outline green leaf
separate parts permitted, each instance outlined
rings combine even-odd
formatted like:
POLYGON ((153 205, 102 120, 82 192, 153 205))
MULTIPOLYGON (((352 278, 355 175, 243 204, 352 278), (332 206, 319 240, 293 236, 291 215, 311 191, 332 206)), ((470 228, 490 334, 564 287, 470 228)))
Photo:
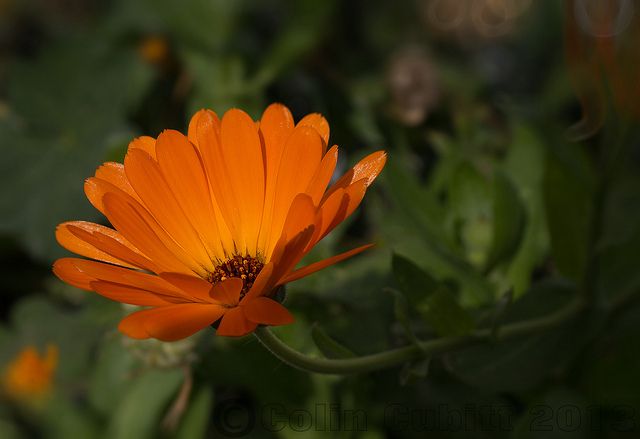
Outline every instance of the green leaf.
POLYGON ((475 325, 474 321, 470 314, 458 304, 451 290, 442 284, 438 289, 423 302, 418 309, 426 320, 440 336, 457 336, 467 334, 474 329, 475 325))
POLYGON ((46 436, 47 439, 66 439, 71 437, 91 439, 98 439, 100 431, 86 406, 75 403, 72 399, 66 398, 61 395, 56 395, 53 399, 48 402, 45 416, 46 420, 44 423, 47 427, 46 436))
MULTIPOLYGON (((459 335, 466 334, 474 328, 474 323, 472 318, 458 303, 449 289, 443 283, 439 283, 407 258, 394 254, 392 261, 393 272, 402 291, 409 297, 411 306, 419 312, 440 335, 459 335)), ((402 325, 411 340, 415 340, 411 327, 408 314, 406 299, 402 294, 395 292, 395 308, 396 318, 402 325)))
POLYGON ((437 287, 437 281, 406 257, 394 253, 392 257, 392 268, 394 276, 400 289, 409 299, 410 304, 415 307, 425 298, 429 296, 437 287))
POLYGON ((493 234, 492 241, 488 256, 485 265, 485 271, 489 271, 497 264, 512 257, 517 250, 522 239, 526 221, 526 213, 519 195, 515 186, 505 174, 497 171, 494 177, 493 194, 494 198, 493 203, 493 234))
POLYGON ((151 72, 133 51, 111 49, 97 38, 71 39, 48 47, 38 58, 12 64, 7 85, 11 112, 0 121, 0 174, 13 184, 0 187, 0 231, 14 233, 32 254, 44 260, 51 260, 66 253, 54 240, 55 225, 70 219, 94 220, 99 215, 84 197, 83 190, 84 179, 93 174, 95 170, 114 148, 123 148, 134 135, 127 123, 127 114, 139 102, 152 78, 151 72))
POLYGON ((588 251, 588 244, 593 212, 593 177, 581 145, 566 145, 556 151, 549 152, 544 175, 544 185, 545 207, 554 261, 559 271, 564 275, 577 282, 582 276, 586 266, 588 251))
POLYGON ((457 163, 450 177, 448 196, 448 224, 452 234, 456 236, 456 240, 460 242, 468 260, 476 267, 481 267, 487 257, 492 238, 491 227, 491 214, 492 202, 491 185, 487 178, 478 171, 477 167, 465 160, 457 163))
POLYGON ((201 108, 214 108, 221 113, 233 107, 241 108, 254 117, 258 117, 263 107, 259 94, 259 90, 253 90, 248 83, 246 60, 234 55, 211 57, 209 53, 195 50, 185 50, 183 54, 184 61, 193 78, 193 94, 189 102, 188 111, 191 115, 201 108))
POLYGON ((420 346, 417 338, 413 330, 410 317, 409 304, 404 294, 397 290, 389 288, 385 289, 392 294, 394 298, 394 313, 396 321, 398 321, 402 327, 407 339, 417 346, 420 346))
POLYGON ((136 363, 135 359, 128 350, 124 347, 122 338, 118 336, 110 339, 102 345, 96 359, 95 366, 92 372, 89 383, 89 399, 95 409, 106 416, 110 415, 118 406, 119 401, 126 393, 131 385, 130 378, 134 371, 133 367, 136 363))
MULTIPOLYGON (((549 377, 559 373, 570 366, 572 360, 583 348, 594 335, 601 318, 600 314, 578 317, 548 331, 514 339, 479 345, 445 356, 445 364, 451 372, 465 383, 486 391, 495 392, 511 392, 532 389, 549 377)), ((500 326, 529 319, 542 317, 557 310, 574 298, 577 291, 574 285, 564 281, 547 280, 536 285, 512 304, 499 320, 500 326)))
POLYGON ((444 213, 436 201, 418 182, 415 177, 405 170, 403 164, 395 160, 389 160, 381 177, 383 182, 388 186, 399 211, 401 213, 414 223, 414 227, 417 227, 421 237, 431 242, 436 252, 441 254, 443 258, 451 259, 453 263, 463 263, 450 249, 451 242, 445 234, 440 223, 444 217, 444 213))
POLYGON ((177 439, 192 439, 205 438, 211 413, 213 402, 213 393, 211 389, 206 387, 201 387, 197 392, 190 402, 187 411, 184 416, 175 437, 177 439))
POLYGON ((108 23, 111 31, 126 34, 134 32, 141 33, 169 34, 174 43, 178 46, 178 51, 184 47, 195 48, 212 56, 222 51, 234 36, 242 15, 244 3, 224 0, 187 0, 179 2, 172 0, 140 0, 136 1, 116 0, 108 23))
POLYGON ((549 254, 549 239, 546 224, 542 184, 545 158, 545 148, 541 140, 532 128, 519 121, 513 123, 513 140, 504 164, 504 171, 516 185, 526 210, 526 222, 521 245, 512 259, 507 271, 507 276, 513 289, 515 297, 519 297, 526 292, 530 285, 533 272, 549 254))
POLYGON ((437 279, 455 279, 460 286, 460 296, 463 303, 475 306, 493 299, 492 287, 465 258, 460 249, 456 246, 444 227, 445 215, 442 208, 435 199, 435 195, 430 193, 418 183, 416 178, 390 159, 381 178, 389 192, 389 196, 395 208, 390 209, 374 198, 369 203, 372 215, 386 240, 393 243, 393 250, 408 257, 413 261, 426 269, 437 279))
POLYGON ((150 370, 133 382, 129 391, 119 404, 109 424, 106 437, 110 437, 122 439, 141 439, 158 437, 158 429, 167 408, 183 380, 185 374, 180 370, 150 370))
POLYGON ((308 53, 316 44, 320 43, 329 18, 336 4, 335 0, 330 0, 319 3, 313 0, 302 0, 291 4, 292 9, 290 22, 284 25, 277 38, 267 50, 260 67, 252 82, 252 87, 261 88, 268 86, 273 81, 290 65, 308 53))
POLYGON ((350 358, 355 357, 355 354, 332 338, 316 323, 311 327, 311 334, 314 342, 318 348, 326 358, 350 358))

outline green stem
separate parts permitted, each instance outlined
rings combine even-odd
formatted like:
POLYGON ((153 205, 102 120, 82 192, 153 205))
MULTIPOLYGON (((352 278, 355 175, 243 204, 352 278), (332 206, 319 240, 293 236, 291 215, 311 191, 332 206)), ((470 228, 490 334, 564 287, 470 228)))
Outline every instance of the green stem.
POLYGON ((554 313, 544 317, 527 320, 503 326, 496 333, 489 328, 477 330, 466 336, 444 337, 426 341, 420 341, 418 345, 411 345, 355 358, 339 359, 313 358, 290 347, 280 340, 269 328, 264 326, 258 327, 254 333, 257 339, 274 355, 286 364, 305 371, 326 374, 347 374, 368 372, 395 366, 417 358, 442 354, 477 344, 494 340, 502 340, 542 332, 553 328, 575 316, 584 309, 584 303, 580 298, 576 298, 564 307, 554 313))

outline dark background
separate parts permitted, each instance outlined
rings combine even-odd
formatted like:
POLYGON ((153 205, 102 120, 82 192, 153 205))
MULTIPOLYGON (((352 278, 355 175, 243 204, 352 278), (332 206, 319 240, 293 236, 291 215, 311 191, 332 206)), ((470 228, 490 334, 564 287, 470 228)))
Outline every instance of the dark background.
POLYGON ((77 438, 235 437, 380 438, 635 438, 640 425, 640 309, 634 298, 640 287, 640 152, 637 133, 639 26, 640 8, 636 1, 476 0, 355 1, 98 0, 0 0, 0 368, 5 368, 24 346, 57 345, 60 356, 50 394, 42 401, 17 401, 0 396, 0 438, 77 438), (409 344, 403 321, 422 339, 549 314, 571 298, 584 293, 591 304, 583 314, 547 331, 441 355, 428 362, 349 377, 320 376, 294 370, 275 359, 250 336, 237 340, 216 338, 213 329, 176 345, 125 340, 114 329, 124 312, 121 305, 65 285, 50 274, 51 262, 67 253, 54 242, 55 225, 67 220, 103 221, 82 195, 83 182, 103 161, 122 161, 128 141, 141 134, 156 136, 166 127, 185 131, 189 117, 203 106, 219 113, 237 106, 257 118, 271 101, 287 104, 297 119, 310 112, 322 112, 331 124, 331 142, 341 146, 341 172, 371 151, 386 149, 389 164, 369 191, 358 213, 323 241, 308 259, 315 260, 372 241, 376 248, 287 287, 287 303, 297 322, 276 332, 288 344, 311 355, 321 355, 310 334, 314 322, 358 355, 409 344), (429 293, 403 285, 400 261, 410 261, 451 290, 452 307, 423 313, 429 293), (407 320, 394 313, 394 296, 387 289, 398 288, 410 299, 407 320))

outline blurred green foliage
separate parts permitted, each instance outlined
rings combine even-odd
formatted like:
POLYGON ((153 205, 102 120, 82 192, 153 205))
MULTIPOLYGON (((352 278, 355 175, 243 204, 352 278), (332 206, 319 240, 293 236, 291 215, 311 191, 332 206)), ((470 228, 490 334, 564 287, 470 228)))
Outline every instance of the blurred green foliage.
MULTIPOLYGON (((194 438, 231 436, 246 429, 250 437, 365 438, 632 438, 640 428, 640 305, 633 299, 640 289, 640 153, 635 122, 612 116, 599 134, 578 143, 568 138, 565 130, 579 119, 580 110, 564 68, 562 2, 520 0, 523 12, 480 33, 469 17, 456 25, 439 0, 354 2, 274 0, 259 2, 214 0, 0 1, 0 262, 2 314, 0 329, 0 368, 4 368, 24 346, 56 344, 61 352, 52 395, 40 406, 23 405, 0 393, 0 438, 194 438), (343 377, 310 375, 282 364, 252 338, 220 339, 207 330, 186 345, 124 341, 115 328, 124 311, 120 305, 61 284, 50 274, 50 263, 65 253, 54 241, 55 225, 69 219, 104 221, 83 197, 83 181, 105 160, 121 160, 129 140, 141 134, 156 135, 164 128, 184 129, 192 112, 205 106, 220 113, 236 105, 256 117, 273 100, 289 105, 296 117, 321 111, 331 123, 331 141, 340 145, 342 171, 367 152, 384 147, 390 162, 369 192, 358 214, 327 237, 309 257, 309 262, 370 241, 378 245, 362 255, 287 286, 287 305, 296 314, 296 324, 276 329, 280 339, 307 354, 342 359, 445 335, 457 335, 549 314, 581 293, 593 301, 589 312, 544 333, 477 346, 374 373, 343 377), (364 412, 367 428, 347 428, 346 420, 330 433, 335 414, 364 412), (467 425, 448 422, 462 413, 467 425), (500 408, 498 416, 481 408, 500 408)), ((475 5, 502 2, 459 2, 459 14, 471 14, 475 5)))

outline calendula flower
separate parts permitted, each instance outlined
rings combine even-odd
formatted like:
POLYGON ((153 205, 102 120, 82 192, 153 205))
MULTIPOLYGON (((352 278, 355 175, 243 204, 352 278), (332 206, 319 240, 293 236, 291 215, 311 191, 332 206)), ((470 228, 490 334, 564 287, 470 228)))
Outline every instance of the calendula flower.
POLYGON ((46 354, 41 356, 34 346, 27 346, 12 360, 5 370, 2 379, 2 387, 4 392, 10 397, 15 400, 29 402, 36 402, 40 400, 50 392, 52 385, 53 375, 57 366, 58 354, 57 346, 49 345, 46 350, 46 354))
POLYGON ((124 163, 105 163, 86 181, 85 192, 91 203, 107 217, 115 229, 80 221, 67 222, 58 227, 56 235, 60 244, 71 251, 94 260, 63 258, 54 263, 54 273, 67 283, 123 303, 147 307, 124 318, 119 325, 120 331, 133 338, 155 338, 168 341, 184 338, 220 320, 217 333, 226 336, 241 336, 254 330, 257 325, 282 325, 293 321, 291 314, 272 297, 278 286, 296 280, 350 257, 370 247, 366 245, 298 269, 296 265, 317 243, 356 209, 369 186, 384 166, 387 156, 381 151, 367 156, 327 189, 337 163, 337 145, 328 150, 329 125, 320 114, 310 114, 295 124, 289 110, 281 104, 273 104, 266 109, 260 121, 255 122, 245 113, 236 109, 228 110, 220 120, 213 111, 201 110, 191 119, 187 136, 172 130, 163 131, 158 138, 139 137, 130 144, 124 163))

